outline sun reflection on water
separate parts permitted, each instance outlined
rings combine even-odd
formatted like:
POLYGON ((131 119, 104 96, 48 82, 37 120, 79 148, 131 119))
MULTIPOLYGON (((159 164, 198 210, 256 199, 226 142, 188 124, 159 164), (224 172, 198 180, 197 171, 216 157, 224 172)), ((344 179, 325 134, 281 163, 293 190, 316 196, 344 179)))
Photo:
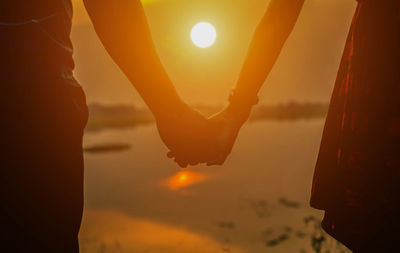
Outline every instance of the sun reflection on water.
POLYGON ((208 175, 201 173, 191 171, 187 168, 175 174, 164 182, 164 185, 171 190, 175 191, 186 187, 206 181, 209 177, 208 175))

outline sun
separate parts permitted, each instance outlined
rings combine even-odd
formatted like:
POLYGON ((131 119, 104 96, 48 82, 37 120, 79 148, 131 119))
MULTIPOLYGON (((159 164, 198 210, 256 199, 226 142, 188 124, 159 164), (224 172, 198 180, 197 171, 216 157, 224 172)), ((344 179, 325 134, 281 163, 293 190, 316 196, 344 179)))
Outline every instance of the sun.
POLYGON ((217 37, 217 33, 216 30, 212 24, 205 22, 202 22, 198 23, 192 28, 191 33, 191 38, 194 44, 198 47, 203 48, 207 48, 211 46, 215 43, 217 37))

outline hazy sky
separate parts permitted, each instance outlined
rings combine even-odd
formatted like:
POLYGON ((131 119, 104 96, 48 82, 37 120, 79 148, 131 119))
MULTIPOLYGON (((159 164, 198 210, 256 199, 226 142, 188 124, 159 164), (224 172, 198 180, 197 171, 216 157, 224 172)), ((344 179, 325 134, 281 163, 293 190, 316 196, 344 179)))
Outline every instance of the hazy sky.
MULTIPOLYGON (((234 85, 239 73, 250 40, 255 28, 266 9, 269 0, 143 0, 156 46, 162 60, 170 76, 183 98, 190 103, 217 104, 225 103, 229 91, 234 85), (199 21, 208 21, 216 27, 218 38, 215 45, 207 49, 201 49, 194 46, 190 39, 190 29, 199 21)), ((304 8, 293 33, 286 45, 278 62, 260 94, 262 103, 274 103, 292 100, 301 101, 329 101, 344 43, 355 6, 355 0, 306 0, 304 8)), ((72 37, 75 45, 76 75, 87 93, 89 102, 143 104, 126 79, 107 55, 95 35, 80 0, 74 0, 75 10, 74 26, 72 37)))

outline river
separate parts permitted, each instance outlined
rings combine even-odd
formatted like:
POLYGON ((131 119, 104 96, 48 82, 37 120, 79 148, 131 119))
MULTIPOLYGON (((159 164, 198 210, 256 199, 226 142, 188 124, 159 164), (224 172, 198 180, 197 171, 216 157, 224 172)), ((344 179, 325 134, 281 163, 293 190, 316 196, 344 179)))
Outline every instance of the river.
MULTIPOLYGON (((311 237, 319 238, 318 220, 322 218, 322 212, 310 208, 308 204, 314 167, 316 160, 323 127, 323 119, 302 121, 269 121, 251 122, 244 126, 230 157, 222 167, 195 166, 182 170, 166 157, 167 150, 160 140, 154 125, 141 126, 126 130, 109 130, 85 133, 85 146, 112 143, 131 144, 131 149, 119 152, 85 153, 85 210, 80 236, 81 252, 154 252, 179 253, 246 252, 250 253, 267 252, 314 252, 311 246, 311 237)), ((341 246, 324 234, 325 239, 324 246, 334 252, 343 252, 341 246)))

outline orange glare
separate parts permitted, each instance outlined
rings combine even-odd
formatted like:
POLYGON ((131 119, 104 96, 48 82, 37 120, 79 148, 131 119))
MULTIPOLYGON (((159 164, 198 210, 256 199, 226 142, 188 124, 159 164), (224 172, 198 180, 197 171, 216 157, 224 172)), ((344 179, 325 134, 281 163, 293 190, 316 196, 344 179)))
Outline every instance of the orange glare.
POLYGON ((165 184, 169 189, 173 190, 177 190, 205 181, 207 178, 207 176, 203 174, 193 172, 186 170, 177 173, 168 179, 166 180, 165 184))
POLYGON ((188 174, 186 173, 182 173, 179 177, 179 179, 178 179, 180 183, 185 183, 186 180, 187 182, 188 178, 188 174))

